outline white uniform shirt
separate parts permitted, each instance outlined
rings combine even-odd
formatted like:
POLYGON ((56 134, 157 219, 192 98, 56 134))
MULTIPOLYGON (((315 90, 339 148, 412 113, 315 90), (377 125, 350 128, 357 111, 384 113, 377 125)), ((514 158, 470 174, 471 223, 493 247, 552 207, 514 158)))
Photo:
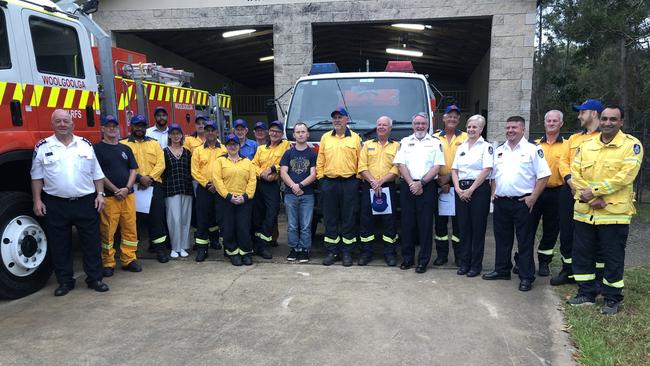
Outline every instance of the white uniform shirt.
POLYGON ((544 157, 543 149, 540 146, 532 144, 523 137, 513 150, 507 142, 499 146, 495 150, 494 165, 494 177, 496 185, 496 196, 504 197, 519 196, 532 193, 537 180, 551 175, 550 169, 544 157))
POLYGON ((157 127, 155 126, 154 126, 147 129, 145 135, 148 137, 156 139, 161 147, 163 149, 168 146, 168 128, 166 128, 163 132, 159 131, 157 127))
POLYGON ((494 150, 491 144, 483 139, 483 137, 479 137, 479 138, 470 149, 468 141, 463 142, 458 148, 451 168, 457 170, 459 180, 475 180, 480 174, 483 169, 493 167, 494 154, 494 150))
POLYGON ((31 171, 32 180, 43 179, 44 183, 43 189, 47 194, 63 198, 70 198, 79 197, 95 193, 94 180, 104 179, 104 175, 97 159, 91 142, 84 138, 77 136, 73 136, 73 140, 67 147, 53 135, 38 142, 35 148, 31 171))
POLYGON ((445 166, 445 161, 442 146, 439 139, 427 134, 422 140, 418 140, 414 134, 401 139, 400 147, 392 163, 405 165, 409 172, 413 180, 421 180, 434 165, 445 166))

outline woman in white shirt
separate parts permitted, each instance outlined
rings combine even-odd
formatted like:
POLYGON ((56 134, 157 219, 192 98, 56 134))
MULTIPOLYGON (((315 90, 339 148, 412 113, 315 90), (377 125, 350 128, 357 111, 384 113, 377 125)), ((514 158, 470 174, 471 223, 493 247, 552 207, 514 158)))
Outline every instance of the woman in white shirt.
POLYGON ((485 236, 488 214, 489 214, 491 190, 488 178, 492 170, 494 149, 490 143, 484 140, 481 134, 486 123, 485 117, 478 115, 474 115, 467 120, 467 129, 468 139, 457 149, 452 168, 452 177, 456 194, 456 213, 461 230, 460 235, 460 264, 457 274, 472 277, 478 276, 481 272, 484 252, 485 236))

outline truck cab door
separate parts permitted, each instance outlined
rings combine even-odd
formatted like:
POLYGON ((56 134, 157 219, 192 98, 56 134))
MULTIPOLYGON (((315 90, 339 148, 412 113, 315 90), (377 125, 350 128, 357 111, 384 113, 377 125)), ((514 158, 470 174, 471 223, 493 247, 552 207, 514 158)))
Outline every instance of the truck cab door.
POLYGON ((44 136, 51 135, 50 116, 55 109, 69 110, 75 125, 75 133, 88 138, 95 143, 100 138, 98 118, 99 106, 97 95, 97 84, 88 36, 82 25, 64 15, 27 9, 23 9, 21 14, 29 65, 33 80, 33 89, 31 93, 35 96, 34 101, 30 106, 38 118, 39 129, 44 136))

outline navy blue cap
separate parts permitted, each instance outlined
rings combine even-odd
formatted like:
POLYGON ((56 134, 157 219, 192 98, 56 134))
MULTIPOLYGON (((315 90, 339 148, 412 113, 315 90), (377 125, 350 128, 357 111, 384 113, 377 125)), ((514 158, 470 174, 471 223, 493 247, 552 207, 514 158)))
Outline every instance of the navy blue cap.
POLYGON ((216 130, 217 128, 216 122, 213 120, 205 120, 203 124, 204 128, 210 127, 216 130))
POLYGON ((100 121, 101 126, 105 126, 110 123, 114 123, 117 125, 119 125, 119 123, 115 117, 111 115, 107 115, 103 117, 102 117, 100 121))
POLYGON ((331 117, 334 117, 335 114, 340 114, 343 116, 349 116, 348 112, 347 111, 344 107, 338 107, 338 108, 334 110, 331 114, 331 117))
POLYGON ((265 122, 259 121, 257 122, 256 122, 254 126, 254 130, 256 129, 260 129, 267 130, 268 128, 265 122))
POLYGON ((236 119, 233 123, 233 128, 242 127, 248 128, 247 122, 243 119, 236 119))
POLYGON ((208 120, 208 117, 206 115, 199 113, 198 112, 195 116, 195 121, 196 123, 199 119, 208 120))
POLYGON ((178 124, 174 124, 176 123, 172 124, 168 127, 168 133, 170 133, 175 130, 179 131, 179 132, 183 133, 181 126, 178 124))
POLYGON ((575 111, 586 110, 593 110, 598 112, 599 113, 603 111, 604 110, 604 106, 600 100, 594 99, 587 99, 585 102, 580 105, 574 105, 573 108, 575 111))
POLYGON ((157 106, 154 110, 153 112, 154 116, 160 111, 162 111, 166 113, 164 114, 168 114, 167 110, 162 106, 157 106))
POLYGON ((240 141, 237 135, 232 133, 229 133, 225 138, 224 144, 228 144, 230 142, 237 142, 235 143, 240 144, 240 141))
POLYGON ((371 205, 372 209, 377 212, 384 212, 388 207, 387 197, 386 193, 382 192, 381 193, 378 197, 375 193, 372 197, 373 197, 371 205))
POLYGON ((279 129, 283 131, 284 130, 284 126, 283 123, 277 120, 276 120, 272 122, 271 121, 270 126, 274 126, 279 128, 279 129))
POLYGON ((453 104, 451 104, 445 108, 444 114, 447 114, 453 111, 454 111, 460 114, 460 109, 457 105, 453 104))
POLYGON ((131 118, 130 123, 132 125, 138 125, 142 124, 147 125, 147 121, 144 115, 140 114, 136 114, 131 118))

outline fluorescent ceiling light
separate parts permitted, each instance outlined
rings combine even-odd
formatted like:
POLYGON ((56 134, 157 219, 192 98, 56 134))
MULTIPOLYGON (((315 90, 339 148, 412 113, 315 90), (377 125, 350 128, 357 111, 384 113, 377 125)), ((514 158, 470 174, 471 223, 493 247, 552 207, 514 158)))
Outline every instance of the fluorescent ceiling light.
POLYGON ((430 26, 428 26, 421 24, 414 24, 402 23, 398 23, 396 24, 392 24, 391 26, 393 27, 405 29, 422 31, 426 28, 430 28, 430 26))
POLYGON ((423 52, 416 50, 403 49, 395 48, 386 48, 386 53, 391 54, 401 55, 415 57, 421 57, 423 56, 423 52))
POLYGON ((243 35, 251 33, 253 33, 257 30, 253 29, 240 29, 242 30, 238 30, 225 32, 222 34, 223 38, 228 38, 243 35))
POLYGON ((272 55, 270 56, 268 56, 259 58, 260 63, 261 62, 270 61, 274 59, 274 56, 272 55))

